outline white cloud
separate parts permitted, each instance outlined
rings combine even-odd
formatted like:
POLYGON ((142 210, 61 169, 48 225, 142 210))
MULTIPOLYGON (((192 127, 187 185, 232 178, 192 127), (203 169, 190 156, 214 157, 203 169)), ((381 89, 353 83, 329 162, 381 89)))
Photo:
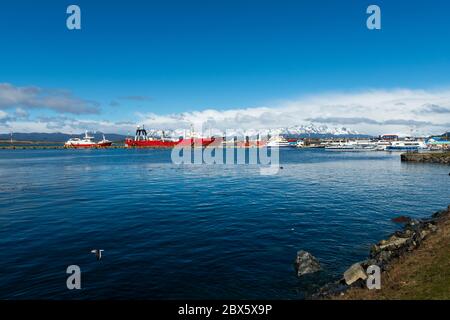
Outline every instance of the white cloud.
POLYGON ((0 120, 5 119, 8 117, 8 114, 5 112, 1 110, 0 111, 0 120))
POLYGON ((80 133, 86 130, 93 131, 99 131, 107 133, 123 133, 125 134, 134 130, 136 124, 125 122, 121 123, 103 120, 104 121, 92 120, 78 120, 65 117, 43 117, 32 120, 23 120, 19 119, 2 123, 1 118, 1 110, 0 112, 0 132, 6 133, 10 131, 28 133, 34 132, 45 133, 59 132, 68 133, 80 133))
POLYGON ((82 114, 96 114, 100 112, 99 105, 97 102, 80 98, 67 91, 61 90, 45 89, 38 87, 31 86, 25 87, 20 87, 7 83, 0 83, 0 109, 19 108, 23 110, 28 109, 48 109, 60 113, 67 113, 79 115, 82 114))
POLYGON ((356 92, 338 93, 325 93, 317 95, 303 97, 298 99, 281 101, 265 106, 250 108, 237 108, 225 110, 212 109, 172 114, 137 113, 133 123, 121 122, 71 119, 66 117, 42 118, 35 121, 19 119, 4 122, 17 131, 30 132, 34 131, 45 132, 81 132, 86 129, 107 132, 125 133, 134 131, 135 125, 144 123, 148 128, 161 129, 179 129, 188 128, 192 124, 198 127, 204 124, 206 128, 225 129, 263 129, 285 127, 313 123, 319 125, 325 124, 331 127, 347 127, 362 133, 377 135, 384 133, 410 134, 412 130, 419 135, 438 134, 450 129, 450 115, 448 111, 450 107, 450 90, 420 90, 399 89, 395 90, 372 90, 356 92))
POLYGON ((271 106, 252 108, 221 110, 212 109, 167 115, 141 114, 141 122, 150 127, 161 128, 188 127, 190 123, 197 125, 205 124, 220 129, 234 128, 253 129, 284 127, 308 123, 326 124, 332 126, 348 126, 360 132, 372 134, 380 134, 385 132, 400 133, 408 133, 412 130, 419 134, 434 134, 450 128, 450 113, 443 112, 450 107, 450 90, 438 90, 434 91, 399 89, 397 90, 373 90, 361 92, 341 93, 328 93, 305 97, 295 100, 279 102, 271 106))

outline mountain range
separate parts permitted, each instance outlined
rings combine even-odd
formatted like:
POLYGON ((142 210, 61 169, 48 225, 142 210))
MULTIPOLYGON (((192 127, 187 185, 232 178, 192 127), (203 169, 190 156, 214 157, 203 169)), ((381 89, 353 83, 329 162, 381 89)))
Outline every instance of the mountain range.
MULTIPOLYGON (((313 138, 334 137, 349 137, 353 138, 358 137, 370 137, 367 135, 361 134, 358 132, 344 127, 340 128, 331 128, 326 126, 304 125, 296 125, 298 126, 276 128, 264 129, 234 130, 230 129, 225 132, 212 129, 211 132, 205 129, 205 134, 215 136, 235 136, 240 137, 244 136, 255 137, 259 135, 262 136, 273 136, 280 135, 291 138, 302 138, 309 137, 313 138)), ((147 130, 149 135, 159 137, 163 136, 170 137, 182 137, 188 135, 190 131, 186 129, 166 130, 151 130, 147 130)))
MULTIPOLYGON (((54 133, 36 133, 12 133, 12 139, 15 141, 23 141, 46 142, 64 142, 72 138, 80 138, 84 137, 84 133, 82 134, 78 134, 54 133)), ((125 135, 115 134, 105 134, 105 137, 109 140, 116 142, 120 141, 124 141, 126 137, 125 135)), ((97 131, 97 133, 89 135, 94 136, 95 141, 102 139, 103 133, 97 131)), ((0 140, 5 140, 9 141, 11 139, 11 134, 0 134, 0 140)))
MULTIPOLYGON (((360 137, 370 137, 367 135, 361 134, 356 131, 346 128, 331 128, 326 126, 304 125, 297 125, 297 126, 278 128, 254 130, 227 130, 227 136, 242 136, 246 135, 251 137, 255 137, 259 134, 261 136, 270 136, 281 135, 290 138, 303 138, 307 137, 314 138, 339 137, 353 138, 360 137)), ((12 133, 12 139, 16 141, 30 141, 53 142, 64 142, 72 138, 81 138, 85 134, 69 134, 57 132, 58 133, 41 133, 36 132, 32 133, 12 133)), ((185 136, 190 134, 190 130, 183 129, 167 130, 160 130, 146 129, 149 136, 159 137, 163 136, 176 138, 185 136)), ((114 142, 123 141, 128 136, 114 133, 105 133, 106 138, 114 142)), ((223 131, 211 130, 211 132, 205 132, 205 134, 210 134, 216 136, 223 136, 223 131)), ((95 140, 101 140, 103 135, 100 131, 92 134, 95 140)), ((0 134, 0 140, 11 140, 11 134, 0 134)))

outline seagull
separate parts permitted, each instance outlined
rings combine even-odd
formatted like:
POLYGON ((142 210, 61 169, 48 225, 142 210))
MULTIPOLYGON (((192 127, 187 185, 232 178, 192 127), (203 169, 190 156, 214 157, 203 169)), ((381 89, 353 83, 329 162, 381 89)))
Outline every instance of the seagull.
POLYGON ((95 254, 98 261, 99 260, 102 258, 102 253, 104 250, 99 249, 95 249, 90 252, 94 254, 95 254))

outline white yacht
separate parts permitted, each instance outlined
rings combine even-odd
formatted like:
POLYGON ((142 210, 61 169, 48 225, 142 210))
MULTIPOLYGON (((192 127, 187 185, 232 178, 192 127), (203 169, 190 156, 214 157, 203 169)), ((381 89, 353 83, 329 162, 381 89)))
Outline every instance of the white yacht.
POLYGON ((289 147, 293 146, 283 137, 281 136, 274 136, 268 140, 267 146, 270 147, 289 147))
POLYGON ((295 144, 295 147, 299 148, 303 148, 305 147, 305 143, 304 141, 299 139, 295 144))
POLYGON ((392 142, 387 140, 380 140, 376 142, 376 150, 379 151, 386 151, 387 147, 391 146, 392 144, 392 142))
POLYGON ((326 150, 331 151, 375 151, 377 146, 374 142, 367 140, 352 140, 350 141, 344 142, 340 142, 332 143, 325 147, 326 150))
POLYGON ((416 151, 429 149, 425 142, 418 140, 405 140, 403 141, 393 141, 390 146, 386 146, 386 151, 416 151))

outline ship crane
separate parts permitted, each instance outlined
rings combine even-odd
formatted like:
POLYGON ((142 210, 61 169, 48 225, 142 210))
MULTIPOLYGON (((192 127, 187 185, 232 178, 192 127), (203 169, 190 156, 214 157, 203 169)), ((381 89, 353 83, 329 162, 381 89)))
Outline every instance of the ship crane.
POLYGON ((135 137, 135 141, 140 141, 144 140, 144 141, 148 140, 147 133, 147 131, 145 129, 144 125, 143 125, 141 130, 140 126, 137 126, 136 134, 135 137))

